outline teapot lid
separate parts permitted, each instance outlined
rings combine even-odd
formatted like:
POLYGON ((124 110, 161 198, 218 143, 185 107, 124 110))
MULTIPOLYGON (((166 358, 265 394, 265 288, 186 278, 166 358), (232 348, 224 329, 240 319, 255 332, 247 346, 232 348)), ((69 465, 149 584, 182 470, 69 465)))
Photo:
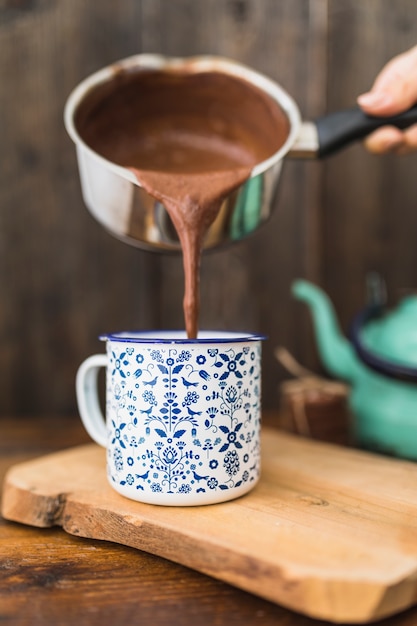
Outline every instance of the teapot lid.
POLYGON ((351 337, 358 356, 368 365, 381 373, 398 378, 417 381, 417 295, 410 295, 403 299, 395 309, 388 310, 380 306, 371 305, 359 314, 352 325, 351 337))
POLYGON ((388 359, 410 365, 417 365, 417 296, 413 295, 404 298, 396 309, 388 311, 372 319, 364 326, 361 333, 363 340, 366 346, 376 353, 388 359))

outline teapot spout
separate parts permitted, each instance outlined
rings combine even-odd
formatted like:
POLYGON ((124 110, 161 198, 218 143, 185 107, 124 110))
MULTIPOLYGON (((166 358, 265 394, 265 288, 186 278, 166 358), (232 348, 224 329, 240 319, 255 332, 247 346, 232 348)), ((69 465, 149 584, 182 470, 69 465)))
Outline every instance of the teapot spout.
POLYGON ((321 359, 325 367, 334 377, 353 382, 357 369, 357 360, 352 346, 341 332, 332 303, 328 297, 320 288, 305 280, 296 280, 292 286, 292 293, 297 299, 305 302, 310 308, 312 314, 317 344, 321 359))

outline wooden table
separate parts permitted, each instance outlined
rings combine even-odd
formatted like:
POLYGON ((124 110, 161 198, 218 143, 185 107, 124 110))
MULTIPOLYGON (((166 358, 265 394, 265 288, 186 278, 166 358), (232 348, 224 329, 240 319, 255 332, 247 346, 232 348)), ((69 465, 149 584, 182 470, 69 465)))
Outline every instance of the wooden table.
MULTIPOLYGON (((317 626, 324 623, 302 616, 181 566, 137 550, 109 543, 78 538, 67 534, 59 528, 39 529, 25 526, 0 519, 0 623, 16 626, 25 625, 115 624, 119 626, 150 623, 154 626, 169 624, 223 626, 240 625, 317 626)), ((7 467, 22 461, 89 441, 78 419, 60 418, 53 419, 0 418, 0 478, 2 482, 7 467)), ((417 622, 417 607, 402 614, 379 622, 385 626, 415 626, 417 622)))

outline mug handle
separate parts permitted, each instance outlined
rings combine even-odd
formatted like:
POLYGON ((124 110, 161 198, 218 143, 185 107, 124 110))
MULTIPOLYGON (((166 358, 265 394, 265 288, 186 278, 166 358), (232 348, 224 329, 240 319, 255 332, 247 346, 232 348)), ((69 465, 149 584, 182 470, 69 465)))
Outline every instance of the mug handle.
POLYGON ((99 402, 97 381, 99 368, 107 366, 107 354, 97 354, 89 357, 81 364, 77 372, 76 379, 76 394, 78 407, 81 419, 87 432, 93 440, 101 446, 107 447, 107 431, 105 418, 101 410, 99 402))

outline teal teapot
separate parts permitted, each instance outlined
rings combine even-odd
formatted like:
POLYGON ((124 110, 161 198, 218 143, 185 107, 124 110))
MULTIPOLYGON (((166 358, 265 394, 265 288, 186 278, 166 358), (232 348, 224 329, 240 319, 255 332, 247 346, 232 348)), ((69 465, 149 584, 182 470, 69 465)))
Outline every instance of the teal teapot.
POLYGON ((318 348, 323 364, 332 376, 347 382, 350 387, 349 404, 352 415, 352 429, 355 442, 364 448, 404 458, 417 460, 417 295, 411 295, 404 298, 394 310, 387 309, 382 299, 376 299, 360 312, 353 321, 349 340, 342 335, 331 300, 320 288, 304 280, 298 280, 293 283, 292 292, 297 299, 305 302, 311 308, 318 348))

